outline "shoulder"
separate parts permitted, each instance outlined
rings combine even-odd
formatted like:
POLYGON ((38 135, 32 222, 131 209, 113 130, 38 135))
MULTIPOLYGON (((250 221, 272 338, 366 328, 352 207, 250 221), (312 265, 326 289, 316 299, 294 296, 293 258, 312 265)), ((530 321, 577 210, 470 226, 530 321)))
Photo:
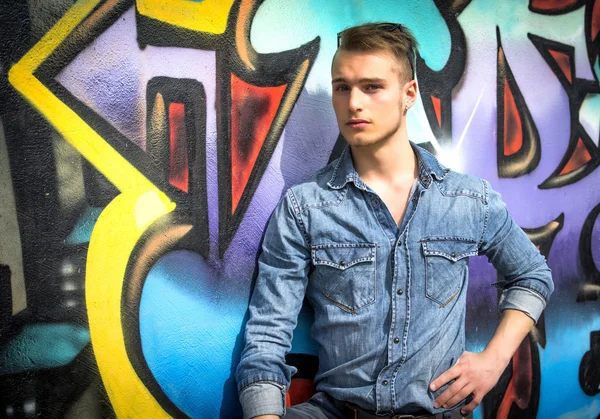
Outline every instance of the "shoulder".
POLYGON ((481 178, 473 175, 457 172, 453 170, 449 170, 441 182, 438 182, 438 186, 443 195, 450 196, 468 196, 482 201, 482 203, 486 203, 490 187, 488 182, 481 178))
POLYGON ((485 203, 486 189, 489 186, 479 177, 455 171, 443 165, 434 154, 427 149, 417 144, 410 143, 418 154, 420 158, 421 170, 423 167, 432 174, 441 193, 446 196, 468 196, 480 199, 485 203))
POLYGON ((318 171, 306 181, 295 185, 288 189, 287 193, 289 198, 296 201, 296 203, 300 209, 309 206, 320 205, 326 202, 338 200, 342 191, 331 186, 331 180, 335 177, 339 162, 339 159, 336 159, 318 171))

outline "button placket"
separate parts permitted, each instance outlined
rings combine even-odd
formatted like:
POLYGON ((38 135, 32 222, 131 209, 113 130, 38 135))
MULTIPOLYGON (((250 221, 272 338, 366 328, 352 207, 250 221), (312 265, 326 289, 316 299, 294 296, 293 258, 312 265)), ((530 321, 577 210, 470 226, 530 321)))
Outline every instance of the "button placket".
MULTIPOLYGON (((388 349, 389 353, 388 358, 391 363, 396 362, 402 358, 402 345, 398 345, 402 342, 397 335, 398 331, 397 329, 402 330, 402 326, 404 322, 406 302, 405 299, 397 298, 392 298, 392 318, 388 338, 388 349)), ((404 272, 405 264, 397 262, 404 259, 406 250, 402 245, 406 239, 402 234, 398 238, 394 247, 394 263, 392 289, 396 289, 397 296, 402 296, 404 292, 401 287, 405 280, 405 274, 404 272)))
MULTIPOLYGON (((397 306, 396 301, 391 300, 391 305, 392 315, 388 339, 395 333, 396 321, 397 306)), ((392 273, 392 284, 395 285, 398 280, 397 271, 397 248, 393 246, 392 273)), ((394 355, 392 345, 388 342, 388 359, 389 363, 393 363, 395 358, 394 355)))
POLYGON ((368 192, 364 192, 367 202, 371 204, 369 208, 368 203, 367 206, 372 214, 374 215, 377 221, 382 228, 384 230, 385 234, 392 244, 394 243, 396 235, 397 226, 392 222, 391 215, 389 215, 389 211, 386 211, 384 206, 381 200, 375 193, 366 191, 368 192))

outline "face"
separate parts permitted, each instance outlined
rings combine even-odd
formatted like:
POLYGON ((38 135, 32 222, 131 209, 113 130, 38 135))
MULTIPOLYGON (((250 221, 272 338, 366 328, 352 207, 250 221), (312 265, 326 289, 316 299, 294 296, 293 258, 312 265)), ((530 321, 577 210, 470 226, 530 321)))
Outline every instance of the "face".
POLYGON ((338 50, 332 65, 332 101, 340 131, 349 144, 356 147, 367 146, 387 141, 400 136, 405 125, 405 110, 413 104, 416 97, 416 85, 414 81, 402 82, 398 65, 392 54, 386 51, 366 52, 338 50))

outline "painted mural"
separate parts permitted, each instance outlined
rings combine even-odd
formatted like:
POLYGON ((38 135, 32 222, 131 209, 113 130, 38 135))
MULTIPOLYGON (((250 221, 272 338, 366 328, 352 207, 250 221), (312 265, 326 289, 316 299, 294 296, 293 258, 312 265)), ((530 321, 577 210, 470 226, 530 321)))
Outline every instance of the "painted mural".
MULTIPOLYGON (((0 416, 11 418, 237 418, 241 416, 233 374, 243 346, 243 330, 262 232, 273 209, 288 186, 305 180, 339 154, 343 147, 330 102, 330 64, 336 45, 336 33, 348 26, 368 21, 396 21, 411 28, 422 47, 415 63, 421 98, 409 114, 409 137, 435 153, 448 167, 487 178, 502 195, 515 219, 547 258, 557 287, 546 312, 515 355, 500 381, 476 411, 476 418, 600 418, 600 192, 600 0, 421 1, 271 0, 6 0, 0 10, 0 300, 0 416)), ((482 350, 498 322, 495 270, 484 259, 472 257, 467 316, 468 350, 482 350)), ((310 395, 318 360, 310 338, 311 310, 303 308, 287 362, 299 367, 286 401, 297 404, 310 395)))

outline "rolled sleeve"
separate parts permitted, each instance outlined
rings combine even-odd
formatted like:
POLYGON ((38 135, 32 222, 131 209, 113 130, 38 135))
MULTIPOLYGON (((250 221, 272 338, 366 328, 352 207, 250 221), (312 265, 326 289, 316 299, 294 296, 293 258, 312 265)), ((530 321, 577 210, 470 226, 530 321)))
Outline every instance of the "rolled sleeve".
POLYGON ((488 182, 484 181, 486 189, 486 219, 479 252, 486 255, 501 277, 494 285, 502 290, 499 305, 499 310, 511 309, 520 310, 537 322, 549 299, 554 289, 551 272, 544 257, 522 229, 514 222, 499 194, 491 189, 488 182))
POLYGON ((502 292, 499 302, 499 311, 503 311, 507 309, 512 309, 521 311, 528 316, 535 322, 539 319, 546 305, 546 302, 541 295, 526 288, 516 287, 512 287, 502 292))
POLYGON ((261 382, 250 385, 243 389, 240 395, 240 402, 242 406, 244 415, 244 419, 250 419, 262 415, 276 415, 282 417, 285 413, 285 394, 283 386, 277 383, 267 382, 261 382))

